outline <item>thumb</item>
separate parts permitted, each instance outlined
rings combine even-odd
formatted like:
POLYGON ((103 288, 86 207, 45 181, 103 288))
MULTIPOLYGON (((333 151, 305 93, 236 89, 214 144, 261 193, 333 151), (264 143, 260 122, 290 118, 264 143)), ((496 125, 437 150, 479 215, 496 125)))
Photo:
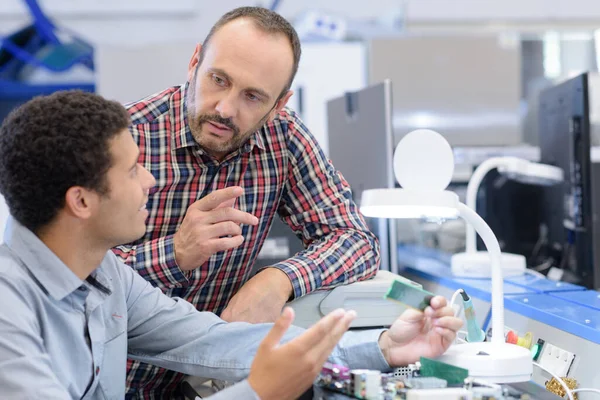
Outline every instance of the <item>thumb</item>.
POLYGON ((280 342, 284 335, 291 325, 294 319, 294 312, 292 308, 286 307, 278 318, 269 332, 262 342, 262 345, 268 348, 273 348, 278 346, 280 342))

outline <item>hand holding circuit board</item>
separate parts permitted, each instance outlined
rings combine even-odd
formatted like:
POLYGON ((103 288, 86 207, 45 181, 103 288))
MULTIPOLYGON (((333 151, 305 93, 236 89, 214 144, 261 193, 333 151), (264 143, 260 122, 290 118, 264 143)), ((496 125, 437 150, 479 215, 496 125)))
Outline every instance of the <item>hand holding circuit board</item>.
POLYGON ((445 298, 429 292, 410 284, 399 281, 394 281, 385 296, 386 299, 400 302, 408 308, 399 316, 389 328, 380 335, 379 343, 383 353, 390 366, 397 365, 406 365, 418 361, 421 357, 434 358, 444 353, 454 341, 457 333, 463 323, 461 319, 455 317, 453 310, 448 304, 445 298))

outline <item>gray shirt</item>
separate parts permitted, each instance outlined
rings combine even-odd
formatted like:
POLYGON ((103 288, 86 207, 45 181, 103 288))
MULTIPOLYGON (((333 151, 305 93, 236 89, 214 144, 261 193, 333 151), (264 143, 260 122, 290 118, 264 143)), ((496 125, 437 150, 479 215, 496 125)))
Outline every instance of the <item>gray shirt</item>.
MULTIPOLYGON (((110 250, 88 280, 82 281, 33 233, 12 219, 5 233, 5 243, 0 248, 0 391, 2 399, 123 399, 125 391, 126 361, 128 357, 191 375, 240 382, 214 395, 211 399, 258 399, 245 379, 258 346, 273 324, 227 323, 212 313, 198 311, 186 301, 166 296, 158 289, 153 287, 129 267, 122 264, 110 250)), ((377 343, 381 330, 346 333, 330 357, 330 361, 354 368, 389 369, 377 343)), ((284 340, 289 340, 303 332, 301 328, 291 327, 284 340)))

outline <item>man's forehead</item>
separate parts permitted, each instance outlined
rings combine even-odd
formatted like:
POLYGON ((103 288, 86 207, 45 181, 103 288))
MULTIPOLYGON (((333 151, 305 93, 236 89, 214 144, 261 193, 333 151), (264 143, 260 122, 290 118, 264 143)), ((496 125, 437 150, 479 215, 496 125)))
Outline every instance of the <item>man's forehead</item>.
POLYGON ((137 159, 137 155, 139 154, 139 150, 131 134, 128 129, 124 129, 116 135, 111 139, 109 148, 112 156, 115 163, 130 163, 132 159, 137 159))
POLYGON ((233 21, 218 29, 208 44, 203 62, 206 62, 206 68, 215 68, 226 72, 231 78, 242 81, 250 86, 257 86, 277 96, 288 81, 293 70, 293 55, 290 42, 284 34, 273 34, 265 31, 258 27, 251 21, 239 19, 233 21))

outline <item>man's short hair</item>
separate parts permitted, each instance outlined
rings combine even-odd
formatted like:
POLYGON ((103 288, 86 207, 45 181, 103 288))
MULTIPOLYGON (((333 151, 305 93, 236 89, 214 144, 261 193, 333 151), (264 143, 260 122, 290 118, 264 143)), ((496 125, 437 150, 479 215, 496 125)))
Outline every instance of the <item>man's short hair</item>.
POLYGON ((297 72, 301 54, 301 45, 296 31, 290 23, 280 15, 268 9, 259 7, 239 7, 223 15, 215 24, 211 29, 206 37, 199 55, 199 60, 198 67, 202 62, 207 48, 213 35, 221 28, 228 23, 234 20, 241 18, 251 19, 259 29, 270 34, 282 34, 288 38, 292 49, 293 57, 293 66, 291 74, 286 86, 279 95, 280 99, 290 89, 294 78, 297 72))
POLYGON ((68 189, 74 186, 81 186, 104 195, 108 193, 106 174, 112 163, 109 141, 130 125, 130 118, 124 107, 117 102, 107 100, 97 95, 80 91, 62 91, 46 96, 37 97, 12 111, 0 126, 0 193, 4 196, 12 216, 24 226, 35 232, 53 220, 65 204, 65 195, 68 189))

